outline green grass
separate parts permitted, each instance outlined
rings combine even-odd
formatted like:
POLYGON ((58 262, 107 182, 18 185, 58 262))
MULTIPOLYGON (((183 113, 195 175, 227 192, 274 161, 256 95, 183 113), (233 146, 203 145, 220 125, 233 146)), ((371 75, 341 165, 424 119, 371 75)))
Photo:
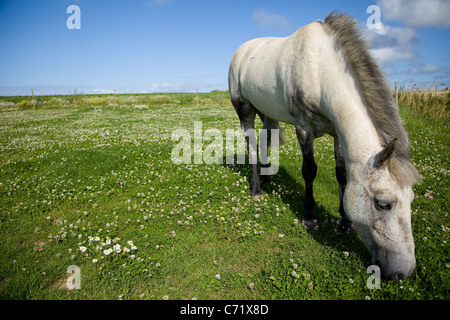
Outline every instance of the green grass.
POLYGON ((416 197, 412 206, 413 231, 416 245, 417 267, 409 278, 401 282, 383 282, 380 290, 369 290, 366 285, 370 255, 358 235, 337 233, 339 197, 335 176, 332 138, 326 136, 314 141, 319 172, 314 184, 319 222, 315 229, 307 230, 301 224, 304 185, 301 175, 301 155, 293 128, 285 125, 286 144, 280 148, 280 169, 269 184, 263 186, 263 197, 257 201, 250 199, 250 167, 241 165, 174 165, 170 157, 174 143, 171 138, 172 130, 179 128, 194 130, 194 121, 202 121, 203 129, 217 128, 225 135, 226 129, 239 130, 239 123, 226 92, 199 94, 189 94, 113 95, 84 95, 35 97, 0 97, 0 299, 164 299, 352 299, 449 299, 449 220, 448 216, 449 132, 447 112, 434 117, 409 107, 400 109, 412 142, 412 157, 424 179, 423 183, 414 187, 416 197), (81 290, 69 290, 65 287, 66 271, 70 265, 79 265, 81 272, 81 290), (130 249, 129 240, 138 248, 124 254, 114 252, 106 256, 102 251, 117 244, 130 249), (107 241, 108 236, 112 243, 96 251, 96 246, 107 241), (90 241, 88 237, 98 237, 100 241, 90 241))

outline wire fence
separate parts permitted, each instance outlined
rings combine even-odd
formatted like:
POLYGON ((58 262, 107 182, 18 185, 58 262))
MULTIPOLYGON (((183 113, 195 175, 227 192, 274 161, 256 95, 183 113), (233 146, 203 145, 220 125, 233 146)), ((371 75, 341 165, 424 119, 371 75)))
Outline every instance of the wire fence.
POLYGON ((396 104, 399 105, 399 96, 401 92, 408 93, 408 92, 423 93, 427 92, 433 94, 440 94, 443 92, 446 97, 449 90, 449 86, 450 80, 440 80, 433 82, 418 82, 414 81, 394 82, 393 91, 395 99, 396 104))
POLYGON ((404 81, 400 82, 398 81, 393 83, 393 89, 394 91, 396 86, 397 86, 399 91, 438 91, 445 90, 445 91, 449 90, 450 86, 450 80, 437 80, 433 82, 426 82, 408 81, 404 81))

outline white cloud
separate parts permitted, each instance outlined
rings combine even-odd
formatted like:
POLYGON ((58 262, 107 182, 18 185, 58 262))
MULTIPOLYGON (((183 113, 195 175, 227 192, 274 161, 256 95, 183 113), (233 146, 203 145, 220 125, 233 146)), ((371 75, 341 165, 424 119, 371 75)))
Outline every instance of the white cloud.
POLYGON ((365 29, 364 33, 365 37, 372 46, 371 52, 381 65, 386 73, 397 76, 406 74, 415 75, 442 76, 446 77, 450 72, 450 67, 444 66, 430 60, 425 61, 418 50, 415 46, 420 40, 415 30, 421 27, 450 28, 450 0, 376 0, 381 10, 381 21, 378 29, 371 30, 365 29), (402 26, 395 27, 382 23, 386 21, 392 21, 400 23, 402 26))
POLYGON ((253 13, 253 20, 255 20, 262 27, 275 27, 285 29, 290 27, 290 24, 288 20, 284 17, 280 15, 268 12, 262 9, 258 10, 253 13))
POLYGON ((97 94, 109 94, 114 93, 114 90, 108 89, 106 89, 98 88, 93 91, 97 94))
POLYGON ((385 47, 387 48, 373 49, 371 50, 373 56, 381 63, 400 61, 408 60, 413 58, 414 57, 414 53, 410 50, 404 51, 402 51, 400 47, 385 47))
POLYGON ((450 72, 450 67, 443 66, 438 64, 431 64, 422 62, 420 56, 413 46, 420 41, 414 29, 407 27, 393 27, 380 22, 379 29, 365 30, 363 34, 368 42, 372 45, 371 53, 378 61, 382 66, 386 74, 396 75, 400 73, 405 73, 413 75, 432 75, 441 74, 447 76, 450 72))
POLYGON ((412 65, 410 70, 411 74, 432 74, 441 73, 446 74, 446 75, 450 73, 450 67, 445 67, 441 65, 437 65, 425 64, 419 61, 412 65))
POLYGON ((381 63, 410 60, 416 55, 413 47, 419 40, 414 30, 406 27, 393 27, 379 23, 379 29, 366 30, 364 34, 366 38, 372 46, 371 52, 376 59, 381 63))
POLYGON ((197 90, 201 92, 209 91, 217 89, 225 89, 226 85, 221 84, 217 82, 212 81, 210 82, 187 82, 172 84, 166 82, 162 83, 153 83, 149 89, 149 92, 153 93, 158 92, 194 92, 197 90))
POLYGON ((381 9, 381 17, 388 20, 400 22, 409 27, 425 27, 450 28, 450 1, 446 0, 378 0, 377 3, 381 9))

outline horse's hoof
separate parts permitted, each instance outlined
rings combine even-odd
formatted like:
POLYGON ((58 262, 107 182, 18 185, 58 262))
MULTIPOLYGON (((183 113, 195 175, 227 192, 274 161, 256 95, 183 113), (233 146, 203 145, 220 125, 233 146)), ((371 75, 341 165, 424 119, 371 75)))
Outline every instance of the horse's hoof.
POLYGON ((262 197, 262 194, 255 194, 257 195, 252 195, 252 200, 257 200, 262 197))
POLYGON ((317 224, 317 219, 313 218, 314 219, 308 219, 304 217, 302 218, 302 222, 305 227, 310 229, 311 228, 315 227, 317 224))

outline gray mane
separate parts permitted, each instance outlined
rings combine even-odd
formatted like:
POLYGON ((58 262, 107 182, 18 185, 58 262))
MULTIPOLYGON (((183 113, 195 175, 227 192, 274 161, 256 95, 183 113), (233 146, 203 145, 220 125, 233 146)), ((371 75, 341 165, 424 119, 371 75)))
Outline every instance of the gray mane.
POLYGON ((389 169, 394 178, 402 185, 412 185, 420 180, 420 176, 412 163, 410 159, 409 146, 409 138, 398 112, 398 108, 396 104, 391 90, 386 80, 384 75, 376 62, 369 52, 369 46, 362 36, 357 26, 357 21, 348 15, 333 12, 325 18, 324 23, 326 29, 339 42, 347 61, 351 66, 356 76, 363 95, 364 102, 370 117, 379 135, 384 146, 397 137, 396 150, 393 157, 389 163, 389 169))

